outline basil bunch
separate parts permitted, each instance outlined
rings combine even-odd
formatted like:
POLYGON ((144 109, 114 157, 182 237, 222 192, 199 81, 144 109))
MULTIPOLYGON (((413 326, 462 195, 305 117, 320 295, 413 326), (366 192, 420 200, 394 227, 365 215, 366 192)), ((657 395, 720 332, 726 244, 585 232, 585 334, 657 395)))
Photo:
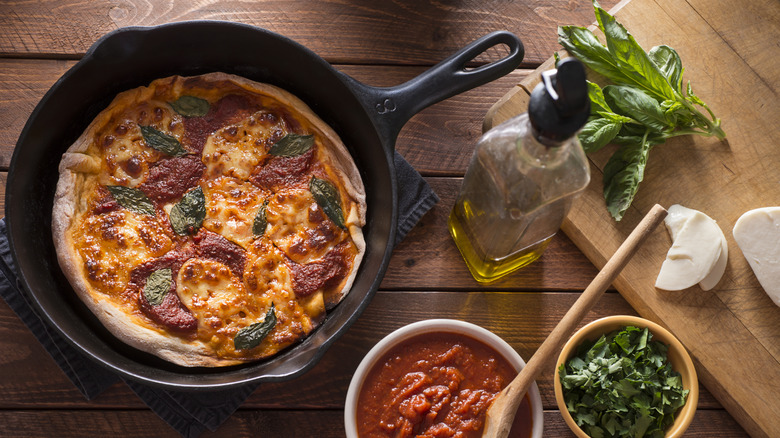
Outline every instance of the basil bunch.
POLYGON ((673 48, 664 45, 653 47, 647 54, 629 32, 594 0, 593 4, 597 21, 606 38, 606 46, 602 45, 591 31, 583 27, 563 26, 558 28, 558 41, 570 54, 612 83, 601 88, 596 83, 588 82, 591 104, 591 117, 578 136, 586 153, 595 152, 610 142, 621 146, 610 158, 604 169, 604 196, 609 213, 619 222, 632 202, 642 180, 649 153, 653 146, 663 143, 669 138, 682 135, 693 134, 716 137, 722 140, 726 135, 720 126, 720 121, 701 99, 694 94, 689 81, 683 91, 683 69, 680 57, 673 48), (709 118, 701 112, 700 107, 707 111, 709 118))

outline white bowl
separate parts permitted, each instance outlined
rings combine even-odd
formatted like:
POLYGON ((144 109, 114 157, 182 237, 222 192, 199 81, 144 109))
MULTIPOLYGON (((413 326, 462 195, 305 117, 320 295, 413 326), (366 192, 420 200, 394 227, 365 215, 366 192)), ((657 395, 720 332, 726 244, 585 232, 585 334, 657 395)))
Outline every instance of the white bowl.
MULTIPOLYGON (((398 329, 385 337, 372 348, 360 363, 353 376, 348 389, 345 406, 345 426, 347 438, 358 438, 356 417, 358 396, 364 380, 376 362, 384 356, 389 350, 402 341, 423 333, 431 333, 440 332, 461 334, 469 336, 490 346, 503 356, 519 371, 525 366, 525 362, 517 352, 506 342, 495 334, 477 325, 463 321, 447 319, 431 319, 413 323, 398 329)), ((534 381, 528 392, 530 402, 532 422, 531 438, 542 438, 543 426, 543 412, 541 400, 538 388, 534 381)))

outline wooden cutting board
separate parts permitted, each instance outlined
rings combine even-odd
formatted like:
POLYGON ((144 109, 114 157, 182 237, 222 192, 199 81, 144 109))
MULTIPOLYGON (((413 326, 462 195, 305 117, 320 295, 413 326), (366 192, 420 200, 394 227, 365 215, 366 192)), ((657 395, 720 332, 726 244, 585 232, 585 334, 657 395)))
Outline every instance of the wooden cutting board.
MULTIPOLYGON (((621 222, 615 222, 606 210, 602 196, 602 170, 613 149, 589 156, 593 181, 574 205, 562 229, 599 269, 655 202, 667 207, 675 203, 702 211, 717 221, 729 241, 729 255, 726 273, 716 289, 706 292, 695 286, 685 291, 671 292, 654 289, 654 283, 671 241, 663 226, 657 230, 613 284, 639 314, 670 329, 692 354, 700 380, 753 437, 780 437, 780 309, 764 293, 732 236, 733 226, 742 213, 754 208, 780 204, 780 0, 754 0, 736 3, 731 0, 637 0, 621 2, 611 11, 646 50, 664 43, 676 49, 684 62, 684 81, 690 81, 694 90, 720 118, 728 139, 722 142, 713 138, 689 137, 673 139, 652 149, 644 178, 632 207, 621 222)), ((494 105, 484 121, 486 129, 527 110, 528 94, 538 82, 538 73, 553 67, 551 59, 494 105)))

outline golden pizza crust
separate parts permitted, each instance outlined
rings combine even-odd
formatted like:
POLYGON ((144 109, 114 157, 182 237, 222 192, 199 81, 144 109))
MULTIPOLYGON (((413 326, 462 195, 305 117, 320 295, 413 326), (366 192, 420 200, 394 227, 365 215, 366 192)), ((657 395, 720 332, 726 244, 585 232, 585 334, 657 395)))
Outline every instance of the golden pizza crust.
POLYGON ((366 207, 365 192, 358 168, 337 134, 302 101, 288 92, 270 85, 223 73, 212 73, 197 77, 187 78, 178 76, 156 80, 149 85, 120 93, 104 111, 100 113, 84 132, 63 155, 59 168, 60 177, 56 190, 52 215, 52 233, 60 267, 79 297, 113 335, 131 346, 183 366, 198 366, 211 367, 237 364, 255 359, 237 359, 218 357, 196 337, 192 339, 170 334, 150 323, 145 316, 129 312, 108 295, 95 289, 86 278, 88 274, 80 255, 75 248, 72 232, 76 220, 88 211, 86 193, 96 188, 95 177, 101 170, 100 158, 89 155, 90 147, 95 140, 98 131, 129 106, 137 102, 153 100, 160 89, 170 88, 176 97, 188 91, 184 84, 187 79, 197 79, 209 83, 230 82, 253 93, 270 96, 314 127, 326 146, 328 166, 337 174, 343 188, 342 199, 348 198, 350 209, 344 212, 347 229, 357 251, 351 270, 343 281, 339 292, 330 298, 329 307, 340 301, 350 290, 365 251, 365 243, 361 228, 366 224, 366 207))

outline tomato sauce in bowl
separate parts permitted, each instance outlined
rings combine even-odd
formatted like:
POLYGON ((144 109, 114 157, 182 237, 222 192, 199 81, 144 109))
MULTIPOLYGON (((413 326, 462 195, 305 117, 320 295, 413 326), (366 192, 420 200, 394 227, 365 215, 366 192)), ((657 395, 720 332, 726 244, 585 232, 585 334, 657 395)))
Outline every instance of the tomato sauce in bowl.
MULTIPOLYGON (((457 437, 462 438, 481 437, 488 408, 495 397, 515 376, 524 363, 511 347, 495 335, 475 325, 453 320, 428 320, 398 330, 402 335, 391 334, 369 353, 353 379, 348 396, 345 418, 348 437, 369 438, 402 437, 457 437), (511 361, 506 357, 508 353, 515 357, 511 361), (435 327, 425 327, 432 322, 435 327)), ((519 408, 510 434, 512 438, 541 437, 541 407, 537 388, 534 384, 519 408)))

